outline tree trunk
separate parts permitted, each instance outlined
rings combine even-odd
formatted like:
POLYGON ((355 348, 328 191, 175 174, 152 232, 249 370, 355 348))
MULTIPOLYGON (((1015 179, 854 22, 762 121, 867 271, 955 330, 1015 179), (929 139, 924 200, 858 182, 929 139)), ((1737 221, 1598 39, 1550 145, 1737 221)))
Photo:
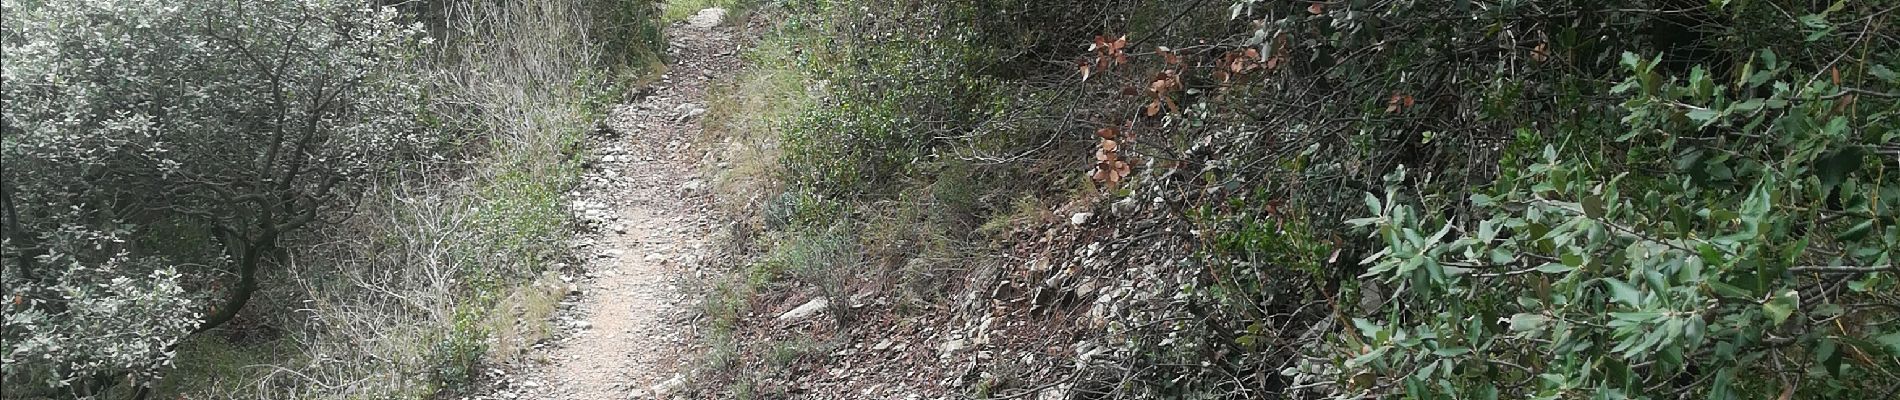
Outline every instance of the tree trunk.
POLYGON ((257 274, 264 254, 275 249, 275 233, 266 233, 255 241, 237 241, 231 244, 240 247, 239 282, 232 288, 224 303, 212 310, 212 314, 207 317, 191 334, 195 335, 218 327, 233 320, 260 287, 257 274))

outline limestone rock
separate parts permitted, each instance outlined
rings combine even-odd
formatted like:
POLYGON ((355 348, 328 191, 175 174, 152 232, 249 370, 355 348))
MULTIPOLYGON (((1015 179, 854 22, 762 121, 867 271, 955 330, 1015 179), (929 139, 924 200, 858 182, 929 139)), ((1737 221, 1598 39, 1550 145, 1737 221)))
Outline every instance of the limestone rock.
POLYGON ((824 297, 816 297, 810 301, 778 316, 777 319, 783 321, 790 321, 802 319, 810 317, 824 310, 829 304, 828 299, 824 297))
POLYGON ((701 10, 689 18, 687 22, 691 27, 702 29, 709 29, 717 26, 723 23, 727 13, 727 9, 714 7, 701 10))

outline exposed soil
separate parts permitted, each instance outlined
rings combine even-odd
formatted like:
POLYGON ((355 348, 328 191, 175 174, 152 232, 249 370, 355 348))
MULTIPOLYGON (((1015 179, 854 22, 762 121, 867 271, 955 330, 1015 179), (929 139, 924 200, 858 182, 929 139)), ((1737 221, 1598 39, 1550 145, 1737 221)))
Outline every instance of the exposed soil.
POLYGON ((470 399, 567 399, 582 400, 663 398, 681 387, 682 359, 692 353, 691 308, 681 288, 695 268, 706 259, 713 221, 706 181, 699 176, 699 152, 691 147, 705 109, 703 98, 710 83, 730 76, 739 64, 732 43, 732 28, 724 26, 705 27, 682 23, 669 27, 671 52, 667 73, 658 81, 636 91, 631 102, 617 108, 601 131, 590 136, 593 153, 582 185, 571 194, 573 208, 587 229, 574 244, 585 261, 564 275, 576 285, 576 292, 563 301, 553 324, 560 332, 524 359, 537 361, 485 369, 482 389, 470 399))

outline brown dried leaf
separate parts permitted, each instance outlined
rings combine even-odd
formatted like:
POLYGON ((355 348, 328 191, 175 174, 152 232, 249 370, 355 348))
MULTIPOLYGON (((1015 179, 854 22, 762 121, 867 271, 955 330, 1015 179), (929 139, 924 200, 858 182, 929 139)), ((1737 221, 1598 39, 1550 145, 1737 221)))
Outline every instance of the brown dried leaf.
POLYGON ((1415 106, 1415 99, 1409 95, 1398 93, 1394 93, 1388 98, 1386 112, 1391 113, 1400 111, 1415 106))

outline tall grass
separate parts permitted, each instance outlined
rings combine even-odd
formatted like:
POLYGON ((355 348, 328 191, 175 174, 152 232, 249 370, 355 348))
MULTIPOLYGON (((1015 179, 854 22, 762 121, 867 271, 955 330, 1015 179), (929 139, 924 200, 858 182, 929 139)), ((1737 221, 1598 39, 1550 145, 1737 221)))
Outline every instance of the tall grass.
POLYGON ((445 158, 413 164, 395 173, 362 200, 354 218, 311 235, 287 257, 279 287, 260 308, 257 325, 276 327, 283 334, 253 342, 206 338, 185 346, 176 371, 162 389, 165 397, 270 399, 279 398, 421 398, 459 391, 479 376, 481 364, 511 360, 548 335, 547 318, 566 291, 554 269, 566 257, 569 217, 564 194, 577 181, 586 131, 618 94, 610 68, 651 65, 650 38, 634 40, 644 49, 627 48, 627 40, 602 41, 597 32, 641 32, 654 21, 624 19, 652 15, 647 1, 564 0, 560 1, 468 2, 445 7, 441 47, 432 50, 433 103, 420 106, 437 128, 460 132, 445 158), (637 52, 647 55, 603 54, 603 50, 637 52), (616 29, 597 29, 602 24, 627 24, 616 29), (623 43, 618 50, 600 43, 623 43))

